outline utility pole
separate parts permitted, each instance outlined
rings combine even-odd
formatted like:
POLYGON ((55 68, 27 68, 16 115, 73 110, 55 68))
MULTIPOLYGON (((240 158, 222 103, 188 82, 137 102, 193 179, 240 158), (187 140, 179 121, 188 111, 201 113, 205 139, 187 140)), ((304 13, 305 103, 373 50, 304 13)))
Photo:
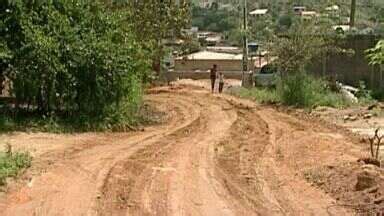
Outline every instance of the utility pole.
POLYGON ((245 73, 248 72, 248 50, 247 31, 247 18, 248 14, 247 6, 247 0, 244 0, 243 11, 243 35, 243 59, 242 64, 243 62, 242 80, 242 86, 245 86, 245 73))
POLYGON ((350 20, 350 28, 353 28, 355 26, 355 22, 356 8, 356 0, 351 0, 351 5, 350 20))

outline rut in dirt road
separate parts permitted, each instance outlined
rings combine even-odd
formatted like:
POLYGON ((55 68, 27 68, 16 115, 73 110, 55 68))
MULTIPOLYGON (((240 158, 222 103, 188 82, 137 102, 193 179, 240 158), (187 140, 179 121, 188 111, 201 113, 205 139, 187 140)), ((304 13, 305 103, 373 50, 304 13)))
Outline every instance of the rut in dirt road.
MULTIPOLYGON (((169 114, 169 120, 166 124, 148 128, 143 132, 119 135, 110 134, 108 139, 88 141, 93 145, 86 145, 56 162, 40 175, 34 177, 33 184, 11 190, 4 199, 0 199, 1 215, 168 215, 328 215, 327 208, 336 202, 319 190, 306 183, 302 175, 304 169, 327 162, 325 155, 335 158, 339 157, 334 152, 346 151, 352 145, 328 138, 329 130, 320 126, 313 128, 307 123, 269 108, 261 107, 251 102, 241 100, 228 96, 211 95, 206 91, 187 86, 176 88, 163 88, 155 91, 148 97, 159 105, 163 105, 169 114), (330 150, 321 147, 309 148, 306 138, 318 141, 322 145, 326 145, 330 150), (302 165, 297 167, 296 156, 302 165), (303 149, 307 150, 305 155, 300 155, 303 149), (318 157, 318 161, 313 161, 312 157, 318 157)), ((332 215, 351 215, 349 211, 341 208, 334 208, 332 215)))

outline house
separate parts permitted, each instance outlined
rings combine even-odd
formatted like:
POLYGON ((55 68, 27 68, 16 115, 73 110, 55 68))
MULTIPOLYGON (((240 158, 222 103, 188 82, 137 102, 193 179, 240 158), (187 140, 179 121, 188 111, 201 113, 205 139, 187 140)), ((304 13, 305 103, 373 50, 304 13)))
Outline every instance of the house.
POLYGON ((299 16, 301 16, 301 18, 305 20, 309 20, 318 16, 318 13, 315 11, 304 11, 300 12, 299 16))
POLYGON ((337 5, 331 5, 333 6, 326 7, 325 10, 326 13, 329 17, 329 15, 333 17, 340 17, 340 7, 337 5))
POLYGON ((199 6, 202 8, 207 8, 211 7, 212 3, 216 2, 213 0, 199 0, 199 6))
POLYGON ((197 27, 192 26, 190 29, 183 29, 182 32, 186 35, 190 36, 197 35, 198 31, 199 33, 199 28, 197 27))
MULTIPOLYGON (((262 67, 268 63, 268 62, 264 56, 253 57, 249 57, 247 63, 248 67, 248 71, 244 73, 244 77, 243 76, 243 55, 240 53, 226 53, 210 51, 202 51, 181 57, 175 58, 175 65, 174 69, 168 71, 166 75, 168 81, 175 80, 179 78, 192 79, 209 79, 210 74, 210 70, 215 63, 218 67, 218 71, 224 73, 225 77, 229 79, 236 79, 240 80, 244 78, 247 83, 252 83, 253 72, 258 72, 262 67)), ((231 50, 235 48, 229 48, 231 50)))
POLYGON ((239 54, 240 54, 244 51, 241 48, 233 46, 209 46, 211 47, 207 47, 206 50, 209 51, 222 53, 239 54))
POLYGON ((235 11, 236 9, 234 5, 232 4, 221 4, 220 6, 219 4, 219 9, 229 11, 235 11))
POLYGON ((349 31, 350 29, 350 25, 335 25, 331 27, 334 29, 332 30, 336 30, 335 31, 343 33, 349 31))
POLYGON ((249 13, 251 16, 263 16, 267 14, 268 13, 268 9, 256 9, 252 11, 249 13))
POLYGON ((218 33, 212 32, 198 32, 197 35, 197 39, 202 43, 204 43, 209 46, 214 46, 220 44, 222 40, 222 35, 218 33))
POLYGON ((333 6, 326 7, 325 10, 329 12, 336 12, 340 10, 340 7, 337 5, 331 5, 333 6))
MULTIPOLYGON (((212 65, 217 64, 220 71, 227 72, 241 72, 243 69, 243 55, 240 53, 226 53, 210 51, 203 51, 195 53, 186 56, 180 57, 175 59, 175 71, 204 72, 208 72, 212 65)), ((249 70, 253 70, 255 63, 255 59, 249 58, 248 65, 249 70)))
POLYGON ((207 36, 209 37, 205 38, 205 43, 206 41, 207 46, 215 46, 219 44, 222 40, 222 37, 219 35, 216 35, 212 36, 207 36))
POLYGON ((306 7, 304 6, 294 6, 293 8, 293 12, 298 15, 299 15, 304 11, 306 11, 306 7))

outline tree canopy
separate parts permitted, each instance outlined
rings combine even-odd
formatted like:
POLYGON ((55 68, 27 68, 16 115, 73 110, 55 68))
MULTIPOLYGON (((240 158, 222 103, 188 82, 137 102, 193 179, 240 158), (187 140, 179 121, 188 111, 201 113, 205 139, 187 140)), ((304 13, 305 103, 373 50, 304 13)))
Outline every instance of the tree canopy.
POLYGON ((136 39, 131 26, 126 25, 126 13, 122 11, 111 13, 99 3, 91 0, 62 0, 40 1, 18 0, 1 0, 0 9, 0 59, 2 76, 6 76, 11 82, 11 93, 16 97, 16 106, 25 109, 36 110, 45 115, 56 113, 65 113, 69 115, 76 115, 101 118, 115 118, 117 114, 127 114, 139 105, 142 79, 149 70, 149 63, 145 57, 148 53, 143 48, 140 41, 136 39))
POLYGON ((369 60, 370 60, 370 64, 375 65, 384 65, 384 40, 380 40, 375 47, 367 51, 369 60))

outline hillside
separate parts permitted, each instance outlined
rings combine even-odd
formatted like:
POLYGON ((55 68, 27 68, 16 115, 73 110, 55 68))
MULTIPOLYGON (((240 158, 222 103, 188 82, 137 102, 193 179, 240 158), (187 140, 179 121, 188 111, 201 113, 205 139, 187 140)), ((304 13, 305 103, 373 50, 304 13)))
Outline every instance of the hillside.
MULTIPOLYGON (((351 0, 303 0, 299 1, 287 0, 272 0, 268 1, 254 0, 248 0, 248 5, 249 11, 259 8, 269 8, 268 16, 265 16, 258 20, 250 19, 251 25, 256 22, 260 22, 264 24, 259 23, 258 27, 276 29, 276 24, 280 26, 282 22, 286 21, 287 17, 292 15, 294 6, 305 6, 307 11, 316 11, 320 18, 325 18, 331 25, 345 25, 349 23, 350 9, 351 0), (338 10, 332 11, 327 11, 326 8, 337 5, 338 10)), ((239 28, 241 24, 240 16, 241 18, 240 3, 243 1, 225 0, 217 1, 219 10, 216 12, 218 15, 215 23, 215 16, 208 12, 198 13, 193 14, 194 21, 193 24, 197 25, 203 30, 209 30, 223 32, 229 32, 234 29, 228 30, 228 26, 235 26, 235 28, 239 28), (232 4, 231 11, 225 11, 221 5, 227 5, 232 4), (208 19, 210 23, 205 25, 195 19, 206 20, 207 16, 211 18, 208 19), (222 26, 225 22, 231 23, 221 30, 218 26, 222 26)), ((356 26, 358 30, 362 30, 372 32, 379 34, 384 34, 384 1, 380 0, 362 0, 357 2, 356 15, 356 26)))

